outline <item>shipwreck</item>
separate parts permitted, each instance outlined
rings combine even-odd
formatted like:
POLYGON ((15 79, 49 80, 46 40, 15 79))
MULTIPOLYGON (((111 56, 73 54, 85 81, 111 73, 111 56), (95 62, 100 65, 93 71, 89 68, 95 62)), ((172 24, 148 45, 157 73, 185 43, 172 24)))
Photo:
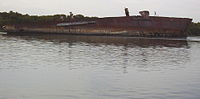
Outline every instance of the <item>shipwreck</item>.
POLYGON ((188 27, 191 23, 193 19, 187 18, 163 17, 157 16, 150 16, 149 11, 139 11, 140 15, 134 16, 130 16, 129 13, 128 8, 125 8, 125 15, 127 16, 115 17, 111 17, 97 18, 89 20, 73 20, 73 15, 71 16, 71 20, 66 22, 61 22, 45 24, 44 25, 40 24, 11 24, 3 26, 3 29, 9 34, 56 34, 75 35, 86 35, 107 36, 117 36, 138 37, 187 37, 187 33, 186 31, 188 27))

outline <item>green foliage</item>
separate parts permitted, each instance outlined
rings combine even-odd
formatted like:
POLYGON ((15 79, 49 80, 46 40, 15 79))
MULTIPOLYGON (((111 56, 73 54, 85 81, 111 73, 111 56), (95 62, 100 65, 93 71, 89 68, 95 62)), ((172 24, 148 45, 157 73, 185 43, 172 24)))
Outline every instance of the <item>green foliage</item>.
MULTIPOLYGON (((68 16, 70 15, 67 16, 63 14, 52 15, 44 16, 31 16, 27 14, 24 15, 17 12, 10 11, 9 13, 5 12, 0 12, 0 26, 1 26, 9 24, 44 24, 61 22, 66 21, 71 21, 71 17, 68 16)), ((97 18, 95 17, 86 17, 80 14, 76 15, 74 15, 73 18, 73 20, 92 19, 97 18)))
POLYGON ((196 36, 200 36, 200 23, 193 23, 189 26, 188 31, 190 34, 191 35, 196 36))
POLYGON ((8 13, 4 12, 0 13, 0 25, 5 24, 19 24, 34 23, 41 23, 50 22, 54 22, 61 21, 60 19, 61 17, 66 18, 66 15, 60 15, 44 16, 31 16, 27 14, 23 15, 19 13, 11 11, 8 13))
POLYGON ((85 17, 83 15, 79 14, 78 14, 73 17, 76 19, 83 19, 85 17))

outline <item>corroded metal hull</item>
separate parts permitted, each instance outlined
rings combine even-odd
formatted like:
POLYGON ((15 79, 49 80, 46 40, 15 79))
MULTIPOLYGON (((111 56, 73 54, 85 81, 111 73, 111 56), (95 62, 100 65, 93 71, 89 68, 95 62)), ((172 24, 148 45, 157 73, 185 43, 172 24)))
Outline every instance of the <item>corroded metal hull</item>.
POLYGON ((131 36, 138 37, 136 36, 143 37, 186 37, 187 35, 186 30, 189 25, 192 21, 192 19, 184 18, 180 18, 160 17, 151 16, 147 18, 140 16, 129 16, 127 17, 114 17, 100 18, 88 21, 88 22, 83 20, 81 21, 75 20, 71 22, 56 23, 50 24, 29 24, 23 25, 6 25, 5 30, 9 33, 21 33, 26 34, 31 33, 42 34, 40 33, 46 34, 53 33, 53 34, 84 35, 98 35, 119 36, 131 36))

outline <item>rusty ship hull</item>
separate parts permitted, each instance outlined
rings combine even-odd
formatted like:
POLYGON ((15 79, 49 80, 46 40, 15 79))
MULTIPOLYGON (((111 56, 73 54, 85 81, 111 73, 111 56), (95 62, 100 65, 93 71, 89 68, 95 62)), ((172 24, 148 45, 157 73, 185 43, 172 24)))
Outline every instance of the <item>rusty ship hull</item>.
POLYGON ((193 19, 185 18, 180 18, 166 17, 150 16, 146 17, 142 16, 125 16, 121 17, 111 17, 99 18, 92 20, 86 21, 82 20, 80 21, 64 22, 60 23, 44 24, 34 24, 8 25, 3 28, 9 33, 12 34, 57 34, 76 35, 84 35, 115 36, 139 37, 187 37, 187 31, 186 33, 187 27, 191 24, 192 20, 193 19))

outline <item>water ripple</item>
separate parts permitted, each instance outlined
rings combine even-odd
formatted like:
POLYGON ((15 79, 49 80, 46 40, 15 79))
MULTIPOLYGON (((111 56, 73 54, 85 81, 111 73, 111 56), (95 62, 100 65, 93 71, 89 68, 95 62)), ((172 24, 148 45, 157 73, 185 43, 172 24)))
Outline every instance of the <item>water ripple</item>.
POLYGON ((182 40, 167 40, 132 38, 105 37, 69 36, 10 36, 6 35, 4 36, 0 35, 0 99, 11 99, 15 98, 20 99, 75 99, 157 99, 172 99, 198 99, 200 90, 200 83, 199 76, 200 72, 199 63, 199 55, 200 43, 196 42, 189 42, 182 40))

